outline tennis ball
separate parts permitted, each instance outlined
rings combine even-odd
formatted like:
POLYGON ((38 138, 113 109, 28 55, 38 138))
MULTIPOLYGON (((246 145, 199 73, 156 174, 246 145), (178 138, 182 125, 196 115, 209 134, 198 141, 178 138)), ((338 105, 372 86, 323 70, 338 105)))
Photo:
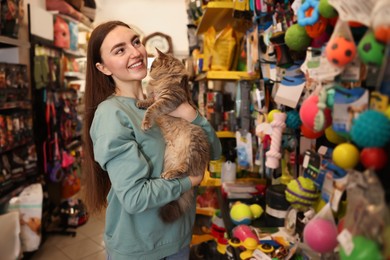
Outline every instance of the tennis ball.
POLYGON ((299 210, 305 210, 316 202, 320 194, 318 193, 314 183, 311 179, 301 176, 289 182, 286 189, 285 193, 287 201, 291 203, 291 206, 299 210))
POLYGON ((303 27, 298 24, 294 24, 288 28, 285 34, 285 42, 286 44, 289 48, 290 49, 294 51, 302 51, 306 49, 310 44, 312 39, 309 36, 306 31, 305 27, 303 27))
POLYGON ((249 206, 252 214, 253 218, 258 218, 262 215, 263 211, 262 207, 260 205, 256 204, 253 204, 249 206))
POLYGON ((321 16, 322 16, 326 18, 333 18, 338 16, 338 14, 336 10, 333 6, 328 3, 328 0, 320 0, 319 3, 318 10, 321 16))
POLYGON ((281 113, 281 111, 277 109, 274 109, 270 111, 267 116, 267 122, 270 123, 272 122, 274 118, 273 117, 274 114, 277 113, 281 113))
POLYGON ((358 164, 360 156, 359 151, 353 144, 347 143, 344 143, 337 145, 333 151, 332 155, 332 159, 335 164, 340 167, 344 169, 352 169, 358 164))
POLYGON ((230 216, 233 223, 237 225, 239 225, 243 224, 248 225, 251 223, 252 219, 252 213, 250 207, 246 204, 240 202, 236 202, 231 208, 230 212, 230 216))

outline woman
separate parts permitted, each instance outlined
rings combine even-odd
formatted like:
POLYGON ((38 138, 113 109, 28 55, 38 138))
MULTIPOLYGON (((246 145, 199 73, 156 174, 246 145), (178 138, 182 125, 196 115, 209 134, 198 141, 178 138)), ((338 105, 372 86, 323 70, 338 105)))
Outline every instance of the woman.
MULTIPOLYGON (((97 26, 92 33, 88 44, 85 98, 85 121, 84 126, 85 150, 85 201, 90 212, 98 211, 106 207, 106 220, 104 240, 109 258, 114 260, 123 259, 189 259, 189 247, 195 215, 195 206, 181 218, 172 224, 164 224, 160 219, 158 213, 159 208, 169 202, 178 199, 181 194, 200 184, 203 177, 186 177, 181 179, 167 180, 160 178, 163 166, 165 144, 159 128, 155 126, 146 133, 140 128, 145 111, 137 108, 135 104, 137 99, 144 99, 141 81, 147 76, 147 54, 138 34, 127 25, 118 21, 110 21, 97 26)), ((170 115, 183 118, 202 127, 207 134, 211 145, 211 160, 219 159, 221 151, 221 144, 210 124, 195 110, 188 103, 184 103, 170 115)))

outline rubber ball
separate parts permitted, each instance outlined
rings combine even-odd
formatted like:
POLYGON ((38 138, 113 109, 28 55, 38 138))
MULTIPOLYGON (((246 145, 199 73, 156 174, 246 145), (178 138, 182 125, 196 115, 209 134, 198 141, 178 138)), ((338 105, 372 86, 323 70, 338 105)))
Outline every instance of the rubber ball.
POLYGON ((302 124, 302 122, 300 118, 299 113, 295 110, 291 110, 286 113, 287 114, 286 121, 286 125, 288 128, 295 129, 299 129, 302 124))
POLYGON ((337 238, 338 232, 336 225, 330 221, 322 218, 315 218, 308 222, 305 226, 303 234, 304 242, 313 250, 319 253, 326 253, 331 252, 335 249, 338 244, 337 238))
POLYGON ((359 155, 359 151, 355 145, 348 143, 344 143, 337 145, 334 149, 332 155, 332 159, 335 164, 340 167, 344 169, 352 169, 358 164, 360 156, 359 155))
POLYGON ((363 63, 370 65, 380 66, 383 62, 385 54, 385 45, 377 41, 375 37, 374 32, 370 32, 366 33, 362 39, 360 41, 357 48, 360 59, 363 63))
POLYGON ((384 259, 377 243, 363 236, 358 235, 353 237, 352 240, 354 246, 352 252, 349 254, 347 254, 342 246, 340 248, 339 254, 341 260, 379 260, 384 259))
POLYGON ((330 62, 336 66, 342 67, 346 65, 352 61, 355 57, 356 53, 356 46, 354 42, 345 38, 346 37, 339 36, 331 38, 326 46, 326 51, 325 55, 329 62, 330 62))
POLYGON ((383 168, 384 168, 387 163, 387 156, 386 151, 382 148, 377 148, 373 147, 373 148, 363 148, 360 154, 360 160, 364 167, 366 168, 370 168, 375 170, 379 170, 383 168))
POLYGON ((359 115, 353 122, 350 133, 351 138, 354 143, 360 147, 384 147, 390 140, 390 121, 385 114, 375 110, 366 110, 359 115))

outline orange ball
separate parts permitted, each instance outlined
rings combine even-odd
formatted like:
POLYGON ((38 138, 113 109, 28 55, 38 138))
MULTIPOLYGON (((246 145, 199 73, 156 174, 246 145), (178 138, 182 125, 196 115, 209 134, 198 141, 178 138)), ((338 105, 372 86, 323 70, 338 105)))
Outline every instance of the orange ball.
POLYGON ((340 37, 335 37, 330 39, 326 47, 326 56, 329 61, 330 62, 335 65, 341 67, 343 67, 354 59, 356 55, 356 46, 354 42, 343 37, 339 36, 340 37))
POLYGON ((307 138, 312 139, 316 139, 320 137, 324 134, 324 130, 319 132, 316 132, 306 126, 302 124, 301 127, 301 131, 303 135, 307 138))

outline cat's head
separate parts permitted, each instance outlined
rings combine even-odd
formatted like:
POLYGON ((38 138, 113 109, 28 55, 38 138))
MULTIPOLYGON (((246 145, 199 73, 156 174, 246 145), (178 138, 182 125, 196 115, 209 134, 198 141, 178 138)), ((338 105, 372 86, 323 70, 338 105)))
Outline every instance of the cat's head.
POLYGON ((155 79, 162 78, 170 76, 187 76, 188 78, 188 71, 187 71, 183 62, 173 56, 169 54, 165 54, 158 49, 156 48, 157 52, 157 56, 154 60, 151 65, 150 73, 150 77, 155 79))

